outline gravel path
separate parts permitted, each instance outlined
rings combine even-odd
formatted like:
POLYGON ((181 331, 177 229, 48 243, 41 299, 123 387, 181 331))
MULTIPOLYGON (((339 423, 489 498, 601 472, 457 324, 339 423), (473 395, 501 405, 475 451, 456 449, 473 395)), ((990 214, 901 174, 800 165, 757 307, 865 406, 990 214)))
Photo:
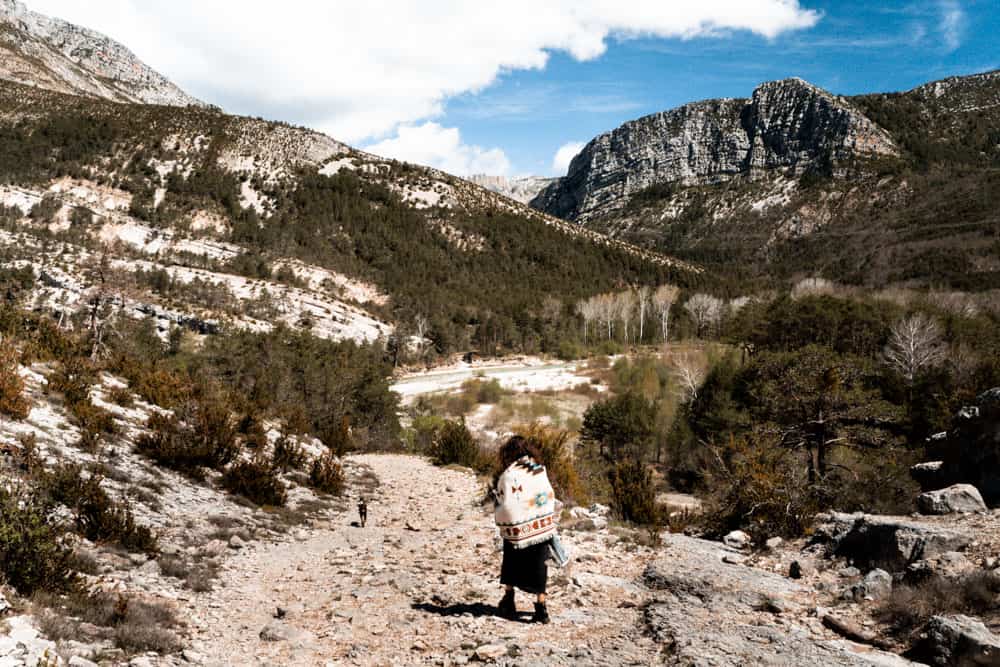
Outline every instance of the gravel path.
MULTIPOLYGON (((567 571, 550 570, 550 607, 554 622, 546 627, 495 618, 493 608, 501 593, 497 578, 500 560, 493 541, 492 517, 477 503, 483 489, 471 473, 435 467, 420 458, 394 455, 353 456, 353 462, 369 467, 382 483, 371 501, 367 528, 352 527, 353 513, 328 525, 293 532, 285 542, 252 544, 228 559, 219 587, 192 600, 184 611, 193 631, 191 648, 212 665, 252 664, 341 665, 462 664, 475 659, 511 664, 649 664, 658 662, 658 647, 641 632, 641 607, 647 592, 635 583, 652 553, 602 532, 565 534, 567 544, 581 558, 567 571), (283 619, 275 619, 278 607, 285 611, 283 619)), ((530 597, 519 595, 517 604, 526 617, 531 607, 530 597)))

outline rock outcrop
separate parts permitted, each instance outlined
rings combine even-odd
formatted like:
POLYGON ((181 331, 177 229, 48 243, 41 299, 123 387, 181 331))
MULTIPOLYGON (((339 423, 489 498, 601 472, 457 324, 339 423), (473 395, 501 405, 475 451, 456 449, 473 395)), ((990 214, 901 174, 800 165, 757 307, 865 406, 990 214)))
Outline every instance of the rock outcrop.
POLYGON ((723 99, 698 102, 636 120, 595 138, 572 161, 567 176, 552 183, 532 201, 532 206, 556 216, 582 222, 624 206, 632 195, 653 185, 677 183, 683 185, 720 182, 738 175, 754 176, 768 170, 786 168, 797 174, 816 168, 828 168, 832 162, 858 155, 896 154, 897 150, 888 134, 847 101, 795 77, 758 86, 751 99, 723 99))
POLYGON ((969 484, 957 484, 946 488, 923 493, 918 498, 918 505, 922 513, 935 515, 986 511, 986 506, 977 488, 969 484))
POLYGON ((537 176, 531 176, 509 179, 503 176, 496 176, 477 174, 467 178, 467 180, 481 187, 519 202, 526 204, 536 197, 538 193, 557 179, 553 178, 537 176))
POLYGON ((950 617, 938 616, 933 617, 926 628, 923 639, 912 652, 912 657, 932 665, 959 667, 981 667, 989 665, 995 666, 1000 665, 1000 638, 995 635, 981 622, 965 616, 959 615, 950 617))
POLYGON ((962 408, 956 416, 954 428, 944 437, 932 444, 942 460, 938 480, 944 486, 955 484, 971 484, 979 490, 987 506, 994 507, 1000 504, 1000 387, 982 393, 972 405, 962 408))
POLYGON ((31 11, 16 0, 0 0, 0 78, 60 92, 102 98, 120 102, 134 102, 175 106, 202 105, 200 101, 189 95, 141 61, 125 46, 97 32, 31 11))
POLYGON ((881 568, 891 572, 901 572, 912 563, 949 552, 962 551, 973 541, 969 533, 900 517, 859 514, 831 513, 820 517, 816 531, 816 539, 827 542, 831 553, 848 559, 861 567, 881 568))

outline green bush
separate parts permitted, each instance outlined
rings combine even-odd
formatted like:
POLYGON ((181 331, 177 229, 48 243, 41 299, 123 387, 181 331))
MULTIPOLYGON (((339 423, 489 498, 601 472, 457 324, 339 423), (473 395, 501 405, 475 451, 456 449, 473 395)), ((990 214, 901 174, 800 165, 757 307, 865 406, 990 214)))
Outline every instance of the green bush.
POLYGON ((8 341, 4 340, 0 345, 0 413, 16 419, 25 419, 29 415, 30 407, 24 393, 25 383, 19 372, 19 356, 15 347, 8 341))
POLYGON ((310 487, 318 491, 338 496, 342 494, 345 486, 345 477, 341 463, 332 452, 327 452, 314 460, 310 468, 309 481, 310 487))
POLYGON ((432 444, 430 451, 430 456, 435 464, 441 466, 454 464, 480 470, 482 466, 482 460, 479 445, 466 426, 464 420, 458 421, 445 421, 432 444))
POLYGON ((287 501, 287 489, 278 476, 278 471, 262 456, 258 456, 252 459, 234 463, 225 470, 222 479, 222 485, 231 493, 242 496, 258 505, 278 507, 284 506, 287 501))
POLYGON ((614 513, 623 520, 639 524, 656 526, 662 523, 662 517, 655 501, 655 489, 650 471, 642 462, 631 460, 616 464, 609 474, 611 490, 611 506, 614 513))
POLYGON ((180 411, 182 416, 155 413, 146 421, 149 432, 139 437, 136 443, 137 449, 162 465, 199 478, 203 475, 203 468, 220 469, 235 459, 240 449, 233 420, 227 406, 219 398, 211 397, 187 402, 180 411))
POLYGON ((95 542, 113 542, 132 552, 156 553, 158 547, 156 537, 148 527, 138 523, 128 502, 115 502, 102 487, 102 479, 98 476, 83 477, 82 467, 76 464, 61 464, 49 472, 40 472, 39 487, 47 493, 51 501, 65 505, 76 512, 76 527, 85 537, 95 542))
POLYGON ((0 485, 0 574, 2 579, 22 595, 30 595, 39 590, 64 591, 71 588, 77 578, 71 568, 73 553, 62 542, 62 531, 47 520, 48 508, 38 496, 12 492, 0 485))

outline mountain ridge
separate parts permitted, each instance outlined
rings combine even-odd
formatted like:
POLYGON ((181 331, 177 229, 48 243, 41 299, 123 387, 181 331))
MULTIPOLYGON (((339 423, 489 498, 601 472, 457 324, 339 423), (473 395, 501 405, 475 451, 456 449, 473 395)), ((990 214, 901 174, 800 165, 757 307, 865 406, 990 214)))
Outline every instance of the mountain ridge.
POLYGON ((178 106, 194 105, 203 106, 203 102, 188 94, 144 63, 127 47, 101 33, 32 11, 17 0, 0 0, 0 78, 51 90, 117 101, 178 106))

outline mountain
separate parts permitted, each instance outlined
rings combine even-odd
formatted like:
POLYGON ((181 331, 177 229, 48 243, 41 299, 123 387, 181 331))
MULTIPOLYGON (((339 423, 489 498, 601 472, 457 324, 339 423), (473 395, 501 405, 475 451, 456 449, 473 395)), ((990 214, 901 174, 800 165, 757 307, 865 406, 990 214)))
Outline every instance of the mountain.
POLYGON ((889 135, 848 102, 802 80, 795 78, 763 84, 755 90, 751 99, 723 99, 698 102, 632 121, 589 142, 571 163, 567 176, 549 185, 533 202, 537 208, 567 219, 585 221, 620 207, 634 194, 658 183, 679 183, 689 185, 720 182, 739 175, 751 176, 778 168, 788 168, 794 173, 801 173, 831 159, 838 160, 855 154, 892 155, 897 151, 889 135))
POLYGON ((1000 287, 1000 247, 996 213, 1000 180, 1000 73, 992 72, 929 83, 907 92, 839 97, 796 78, 764 84, 750 98, 701 101, 632 121, 591 141, 572 162, 567 176, 552 183, 532 201, 532 206, 595 231, 697 263, 739 290, 812 275, 868 286, 905 284, 981 290, 1000 287))
POLYGON ((548 177, 531 176, 509 179, 503 176, 494 176, 482 174, 471 175, 467 180, 488 190, 498 193, 522 203, 527 204, 556 179, 548 177))
POLYGON ((97 32, 31 11, 16 0, 0 0, 0 78, 50 90, 118 101, 181 106, 202 104, 143 63, 126 47, 97 32))

